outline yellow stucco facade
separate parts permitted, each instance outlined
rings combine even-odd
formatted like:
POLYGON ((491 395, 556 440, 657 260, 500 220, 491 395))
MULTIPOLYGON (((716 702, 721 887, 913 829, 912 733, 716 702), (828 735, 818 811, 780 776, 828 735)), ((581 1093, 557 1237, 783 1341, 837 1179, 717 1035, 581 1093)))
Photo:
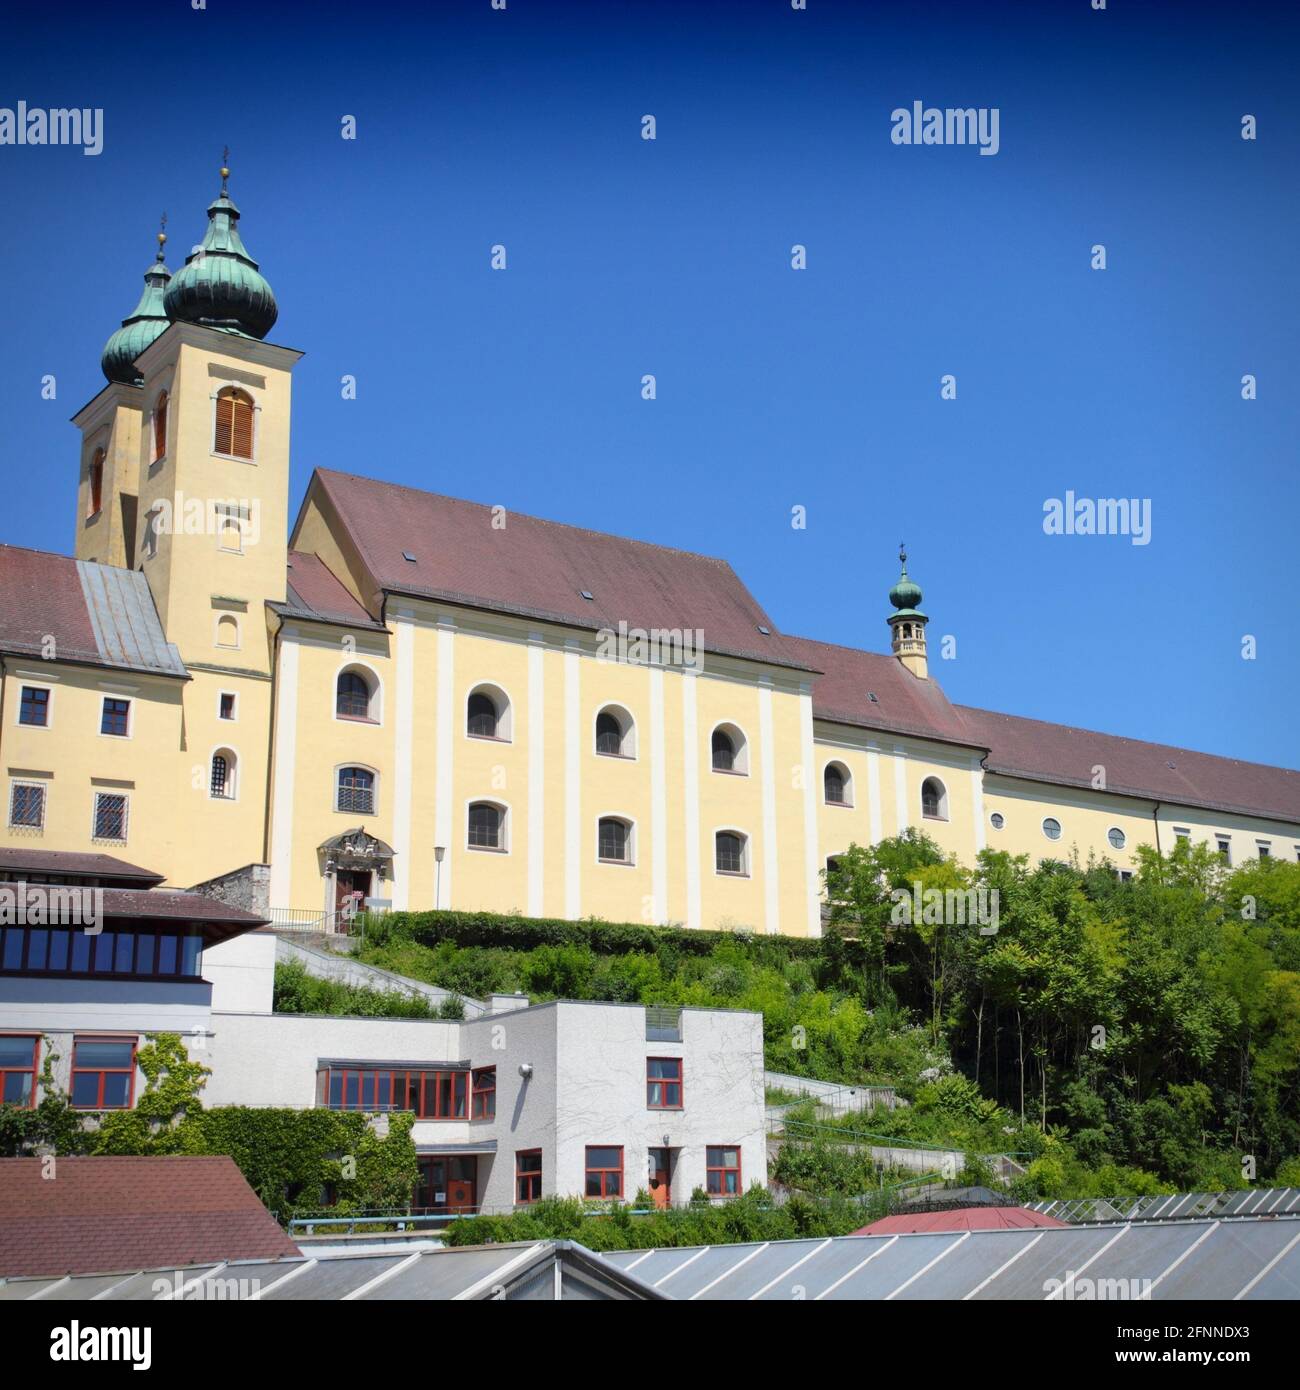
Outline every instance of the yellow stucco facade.
MULTIPOLYGON (((1177 832, 1227 847, 1234 863, 1261 853, 1300 857, 1300 822, 1167 802, 987 771, 981 745, 828 718, 814 707, 817 672, 779 661, 707 651, 700 665, 610 660, 592 629, 385 585, 324 490, 313 484, 290 531, 288 488, 292 375, 298 352, 197 324, 174 322, 138 358, 141 385, 110 384, 74 418, 82 433, 75 558, 143 574, 162 632, 183 661, 183 674, 123 669, 54 652, 5 652, 0 700, 0 748, 10 813, 0 835, 3 846, 117 854, 185 887, 257 863, 269 864, 272 909, 332 913, 347 885, 397 908, 453 907, 575 919, 589 917, 814 935, 820 930, 821 874, 830 856, 916 826, 966 863, 986 846, 1036 858, 1097 855, 1127 871, 1139 843, 1171 845, 1177 832), (348 604, 347 614, 312 608, 291 592, 311 556, 348 604), (217 417, 232 392, 251 410, 251 444, 233 448, 217 417), (100 791, 128 798, 120 835, 103 836, 95 799, 100 791), (471 731, 471 698, 490 697, 495 733, 471 731), (126 701, 125 731, 104 733, 104 700, 126 701), (471 831, 471 806, 492 807, 494 843, 471 831), (340 713, 340 678, 353 676, 363 704, 340 713), (43 786, 41 825, 14 787, 43 786), (602 820, 622 825, 618 855, 603 853, 602 820), (714 768, 716 729, 730 738, 732 767, 714 768), (616 719, 618 747, 598 743, 603 712, 616 719), (827 797, 829 764, 842 791, 827 797), (23 716, 39 702, 45 723, 23 716)), ((927 682, 923 615, 895 624, 894 656, 905 682, 927 682)))

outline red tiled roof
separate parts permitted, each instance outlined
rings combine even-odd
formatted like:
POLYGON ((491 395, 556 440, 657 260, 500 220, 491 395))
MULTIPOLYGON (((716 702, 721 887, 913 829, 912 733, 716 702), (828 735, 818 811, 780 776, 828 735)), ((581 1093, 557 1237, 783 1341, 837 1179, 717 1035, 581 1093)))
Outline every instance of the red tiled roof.
POLYGON ((20 847, 0 847, 0 871, 92 877, 103 879, 135 880, 146 887, 163 882, 163 875, 105 854, 39 850, 20 847))
POLYGON ((43 1161, 36 1158, 0 1159, 0 1276, 42 1276, 174 1268, 223 1260, 293 1258, 302 1254, 254 1194, 232 1159, 224 1156, 58 1157, 53 1179, 43 1176, 43 1161))
POLYGON ((289 602, 283 611, 294 611, 309 616, 354 625, 377 626, 371 615, 346 588, 318 556, 307 552, 291 551, 288 556, 287 584, 289 602))
POLYGON ((188 677, 176 647, 167 642, 144 574, 114 566, 79 561, 72 557, 0 544, 0 651, 51 659, 188 677))
POLYGON ((807 665, 823 673, 812 682, 813 715, 819 719, 893 733, 909 734, 980 748, 979 740, 973 738, 937 682, 916 677, 894 656, 786 636, 786 645, 807 665))
POLYGON ((856 1235, 896 1235, 900 1234, 1036 1228, 1064 1228, 1068 1223, 1030 1209, 1013 1207, 975 1207, 947 1211, 894 1214, 880 1219, 852 1233, 856 1235))
POLYGON ((1266 817, 1300 825, 1300 772, 968 707, 956 707, 973 741, 991 750, 985 763, 989 771, 1062 785, 1092 788, 1096 766, 1104 767, 1107 791, 1175 804, 1266 817))
POLYGON ((726 561, 510 512, 504 528, 494 528, 492 507, 329 470, 317 470, 313 480, 328 498, 378 586, 388 590, 597 630, 625 624, 642 629, 702 629, 705 650, 788 666, 802 665, 726 561))

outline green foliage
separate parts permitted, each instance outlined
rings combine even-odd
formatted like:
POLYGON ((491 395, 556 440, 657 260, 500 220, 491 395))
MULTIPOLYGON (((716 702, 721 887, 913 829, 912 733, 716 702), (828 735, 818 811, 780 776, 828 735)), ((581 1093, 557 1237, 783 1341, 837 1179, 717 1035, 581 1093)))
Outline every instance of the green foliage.
POLYGON ((717 1205, 698 1189, 687 1207, 636 1215, 620 1204, 587 1204, 578 1199, 547 1199, 507 1216, 480 1216, 454 1222, 447 1233, 447 1244, 459 1246, 545 1239, 572 1239, 595 1251, 710 1245, 847 1234, 881 1215, 879 1203, 855 1204, 840 1196, 821 1201, 794 1198, 778 1207, 758 1183, 742 1196, 717 1205))
POLYGON ((312 976, 300 961, 291 960, 276 963, 273 1010, 279 1013, 374 1017, 422 1018, 461 1017, 462 1009, 458 1000, 446 1002, 453 1011, 445 1012, 419 993, 401 990, 385 991, 312 976))

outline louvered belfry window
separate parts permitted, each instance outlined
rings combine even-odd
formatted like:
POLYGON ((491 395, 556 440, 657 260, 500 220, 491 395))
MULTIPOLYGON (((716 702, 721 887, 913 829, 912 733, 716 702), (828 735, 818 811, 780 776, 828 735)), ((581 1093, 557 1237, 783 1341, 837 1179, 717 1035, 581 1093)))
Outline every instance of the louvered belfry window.
POLYGON ((214 447, 216 453, 248 460, 253 459, 253 434, 254 410, 251 398, 245 393, 234 388, 226 388, 219 393, 216 403, 216 417, 214 447))

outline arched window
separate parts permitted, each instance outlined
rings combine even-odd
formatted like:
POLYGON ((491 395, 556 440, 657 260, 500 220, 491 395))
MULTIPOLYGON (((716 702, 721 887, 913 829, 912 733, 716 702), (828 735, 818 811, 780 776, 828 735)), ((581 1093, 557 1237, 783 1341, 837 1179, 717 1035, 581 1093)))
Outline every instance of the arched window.
POLYGON ((943 783, 936 778, 931 777, 924 780, 921 790, 922 810, 923 818, 948 820, 947 794, 943 783))
POLYGON ((632 827, 628 821, 615 817, 602 817, 598 823, 598 858, 603 861, 628 864, 632 863, 632 827))
POLYGON ((105 451, 100 448, 95 450, 88 471, 88 485, 86 511, 87 518, 97 515, 102 507, 102 497, 105 451))
POLYGON ((623 727, 617 716, 608 710, 603 710, 597 715, 596 728, 596 753, 607 756, 621 756, 623 752, 623 727))
POLYGON ((735 747, 733 739, 723 728, 714 729, 711 742, 712 760, 712 766, 714 770, 723 771, 733 771, 735 764, 735 747))
POLYGON ((824 772, 824 798, 827 804, 847 806, 851 804, 850 789, 850 776, 843 764, 833 762, 826 765, 824 772))
POLYGON ((152 419, 152 446, 151 461, 155 462, 164 457, 166 450, 169 398, 165 389, 159 395, 155 403, 152 419))
POLYGON ((732 723, 722 723, 715 727, 711 736, 711 766, 714 771, 748 775, 748 745, 744 734, 738 726, 732 723))
POLYGON ((471 804, 468 809, 468 844, 471 848, 501 850, 505 849, 505 814, 503 808, 491 803, 480 802, 471 804))
POLYGON ((372 720, 371 710, 372 688, 366 677, 353 668, 339 673, 336 684, 336 713, 338 717, 361 720, 372 720))
POLYGON ((246 392, 228 386, 220 391, 216 399, 214 442, 214 453, 247 460, 253 459, 254 406, 251 398, 246 392))
POLYGON ((728 831, 718 831, 715 837, 715 867, 719 874, 743 875, 747 873, 747 838, 738 832, 728 831))
POLYGON ((210 796, 215 799, 234 799, 236 792, 235 780, 236 768, 236 756, 229 750, 224 749, 212 755, 210 771, 210 796))
POLYGON ((228 614, 223 614, 218 618, 216 633, 216 645, 221 647, 238 648, 239 644, 239 630, 236 618, 228 614))
POLYGON ((339 768, 337 775, 336 809, 341 812, 375 814, 375 774, 368 769, 356 766, 339 768))
POLYGON ((474 737, 498 738, 498 711, 495 701, 483 691, 474 691, 469 697, 467 711, 467 733, 474 737))

